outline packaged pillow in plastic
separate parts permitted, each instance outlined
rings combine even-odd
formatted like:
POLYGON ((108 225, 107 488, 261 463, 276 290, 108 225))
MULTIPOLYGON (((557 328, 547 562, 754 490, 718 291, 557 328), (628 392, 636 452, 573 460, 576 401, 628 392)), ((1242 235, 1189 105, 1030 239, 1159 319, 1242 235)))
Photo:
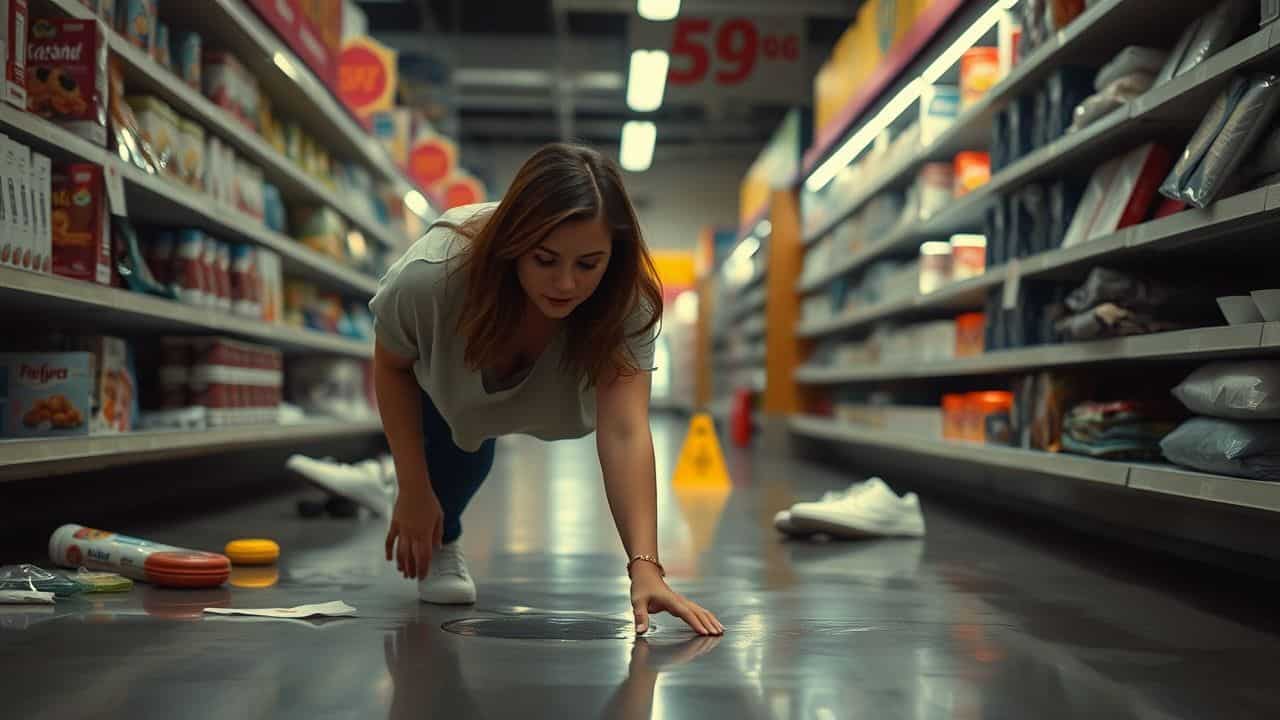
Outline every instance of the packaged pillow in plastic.
POLYGON ((1161 70, 1168 58, 1168 52, 1159 49, 1137 46, 1129 46, 1123 50, 1097 73, 1094 84, 1096 90, 1101 91, 1121 77, 1139 73, 1150 75, 1153 79, 1161 70))
POLYGON ((1177 77, 1195 68, 1242 37, 1248 14, 1255 5, 1241 0, 1222 0, 1211 12, 1203 16, 1172 77, 1177 77))
POLYGON ((1267 481, 1280 480, 1280 422, 1244 422, 1203 417, 1189 419, 1160 442, 1165 457, 1171 462, 1201 471, 1267 481))
POLYGON ((1104 267, 1096 267, 1091 270, 1084 283, 1072 291, 1066 298, 1066 305, 1072 312, 1080 312, 1104 303, 1117 303, 1131 309, 1150 310, 1169 304, 1176 294, 1176 290, 1169 286, 1141 276, 1104 267))
POLYGON ((1280 360, 1253 360, 1232 362, 1215 362, 1199 368, 1173 389, 1173 395, 1190 410, 1198 414, 1227 419, 1252 420, 1280 420, 1280 360))
POLYGON ((1206 207, 1217 199, 1236 177, 1236 172, 1270 126, 1280 108, 1280 77, 1268 74, 1257 74, 1250 78, 1247 88, 1189 179, 1181 189, 1177 197, 1199 208, 1206 207))
POLYGON ((1170 52, 1163 66, 1156 77, 1155 85, 1161 85, 1169 81, 1174 77, 1187 54, 1192 42, 1198 33, 1204 18, 1200 17, 1191 22, 1184 30, 1170 52))
POLYGON ((1152 87, 1155 79, 1153 75, 1143 72, 1135 72, 1117 78, 1101 90, 1085 99, 1074 109, 1072 122, 1067 132, 1078 132, 1123 106, 1144 93, 1152 87))
POLYGON ((1176 200, 1183 200, 1182 189, 1195 171, 1226 123, 1248 87, 1248 81, 1242 77, 1236 77, 1230 84, 1211 104, 1197 129, 1189 141, 1182 154, 1176 160, 1172 169, 1160 189, 1161 194, 1176 200))

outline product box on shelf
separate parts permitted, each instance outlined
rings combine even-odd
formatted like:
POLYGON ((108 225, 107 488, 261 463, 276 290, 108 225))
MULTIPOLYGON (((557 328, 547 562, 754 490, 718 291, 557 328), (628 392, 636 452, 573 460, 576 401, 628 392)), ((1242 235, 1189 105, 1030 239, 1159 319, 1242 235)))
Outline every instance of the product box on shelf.
POLYGON ((155 41, 155 31, 157 23, 157 13, 156 0, 118 0, 117 17, 116 27, 129 42, 145 51, 150 52, 155 41))
POLYGON ((51 213, 52 270, 55 274, 106 285, 111 284, 111 257, 108 228, 108 214, 101 166, 85 163, 78 163, 56 168, 52 176, 51 213))
POLYGON ((8 265, 15 265, 20 262, 21 255, 26 246, 22 227, 21 212, 19 201, 19 180, 16 172, 19 162, 18 155, 23 151, 29 152, 24 145, 10 138, 4 138, 0 151, 0 158, 4 159, 0 167, 0 182, 3 186, 0 190, 0 201, 4 206, 4 228, 6 240, 9 250, 8 265))
POLYGON ((136 413, 136 386, 128 344, 120 338, 101 336, 88 336, 35 345, 55 349, 36 352, 0 353, 0 374, 7 375, 9 390, 6 415, 0 421, 0 436, 19 437, 47 437, 113 434, 133 430, 136 413))
POLYGON ((180 133, 178 116, 169 104, 155 96, 127 96, 126 101, 133 110, 138 120, 143 139, 149 143, 159 170, 176 177, 181 177, 177 158, 180 147, 180 133))
POLYGON ((95 144, 105 145, 107 136, 108 86, 108 45, 104 27, 97 21, 66 18, 41 18, 32 24, 27 52, 26 86, 27 90, 26 107, 32 112, 57 123, 95 144))
POLYGON ((27 107, 27 80, 28 8, 28 0, 0 0, 0 38, 3 38, 3 75, 0 80, 3 92, 3 99, 10 104, 20 108, 27 107))
MULTIPOLYGON (((21 249, 17 243, 16 233, 10 227, 8 203, 5 192, 7 171, 7 163, 0 168, 0 265, 7 266, 18 266, 21 249)), ((7 136, 0 134, 0 161, 7 161, 7 148, 10 141, 7 136)))
POLYGON ((52 273, 52 236, 51 201, 52 165, 50 157, 32 152, 32 178, 35 226, 35 233, 32 248, 32 269, 44 273, 52 273))
POLYGON ((284 312, 284 285, 281 258, 275 251, 260 248, 256 251, 261 283, 261 292, 262 320, 272 323, 278 323, 283 322, 284 312))
POLYGON ((162 339, 160 377, 163 409, 168 410, 194 406, 205 407, 207 424, 212 427, 276 422, 283 388, 283 359, 279 350, 220 337, 206 338, 169 337, 162 339))
POLYGON ((17 234, 14 241, 15 250, 18 254, 18 266, 30 269, 30 259, 35 243, 35 233, 31 192, 31 151, 25 144, 9 141, 14 151, 11 156, 14 162, 9 171, 14 180, 14 189, 16 193, 16 204, 17 234))

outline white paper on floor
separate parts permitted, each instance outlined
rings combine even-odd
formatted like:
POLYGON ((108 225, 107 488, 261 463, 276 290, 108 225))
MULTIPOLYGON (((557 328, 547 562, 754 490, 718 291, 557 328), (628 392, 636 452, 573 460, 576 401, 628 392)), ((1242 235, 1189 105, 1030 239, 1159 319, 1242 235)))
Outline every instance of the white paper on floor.
POLYGON ((54 604, 54 592, 48 592, 29 590, 4 590, 0 592, 0 604, 41 604, 50 605, 54 604))
POLYGON ((271 618, 296 619, 319 616, 326 617, 355 617, 357 611, 355 607, 349 605, 342 601, 305 605, 289 608, 204 608, 203 612, 211 614, 224 615, 242 615, 271 618))

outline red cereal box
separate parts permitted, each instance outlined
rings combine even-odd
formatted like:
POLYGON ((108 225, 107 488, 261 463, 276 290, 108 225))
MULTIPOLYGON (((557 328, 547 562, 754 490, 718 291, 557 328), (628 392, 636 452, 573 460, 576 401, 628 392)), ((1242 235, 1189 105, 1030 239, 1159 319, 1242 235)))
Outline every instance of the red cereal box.
POLYGON ((94 143, 105 146, 107 137, 107 70, 108 50, 104 28, 99 21, 64 18, 41 18, 32 25, 27 51, 26 83, 27 106, 30 111, 60 124, 94 143))
POLYGON ((53 273, 63 276, 107 285, 111 284, 111 257, 108 227, 108 217, 102 168, 87 162, 56 167, 52 179, 52 245, 53 273))

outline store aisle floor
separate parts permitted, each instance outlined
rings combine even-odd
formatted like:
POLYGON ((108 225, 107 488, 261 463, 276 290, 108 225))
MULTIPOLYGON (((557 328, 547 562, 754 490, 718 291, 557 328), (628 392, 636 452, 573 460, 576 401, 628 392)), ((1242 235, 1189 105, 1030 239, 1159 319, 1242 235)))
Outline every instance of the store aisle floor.
MULTIPOLYGON (((1274 670, 1280 662, 1279 623, 1266 619, 1273 601, 1216 580, 1171 576, 1151 562, 1126 560, 1127 550, 1052 530, 1037 535, 926 501, 928 540, 816 544, 780 541, 768 524, 773 511, 847 481, 830 471, 787 461, 731 457, 734 489, 660 487, 661 545, 673 585, 717 613, 729 630, 722 639, 697 638, 667 615, 651 637, 575 641, 472 638, 441 630, 443 622, 473 617, 597 616, 627 622, 626 581, 618 542, 604 501, 591 440, 551 444, 518 438, 501 443, 496 471, 465 517, 464 543, 481 590, 474 609, 425 607, 382 559, 383 522, 375 518, 300 520, 289 497, 186 521, 129 530, 175 544, 217 547, 232 537, 274 536, 285 549, 277 583, 267 588, 235 587, 195 593, 138 586, 128 595, 65 603, 46 612, 11 607, 0 610, 0 689, 5 717, 22 718, 364 718, 816 718, 1280 717, 1274 670), (359 608, 360 618, 312 622, 201 617, 206 606, 274 607, 341 599, 359 608)), ((671 467, 684 427, 668 420, 656 428, 659 466, 671 467)), ((270 577, 252 574, 234 577, 234 585, 270 584, 270 577)))

